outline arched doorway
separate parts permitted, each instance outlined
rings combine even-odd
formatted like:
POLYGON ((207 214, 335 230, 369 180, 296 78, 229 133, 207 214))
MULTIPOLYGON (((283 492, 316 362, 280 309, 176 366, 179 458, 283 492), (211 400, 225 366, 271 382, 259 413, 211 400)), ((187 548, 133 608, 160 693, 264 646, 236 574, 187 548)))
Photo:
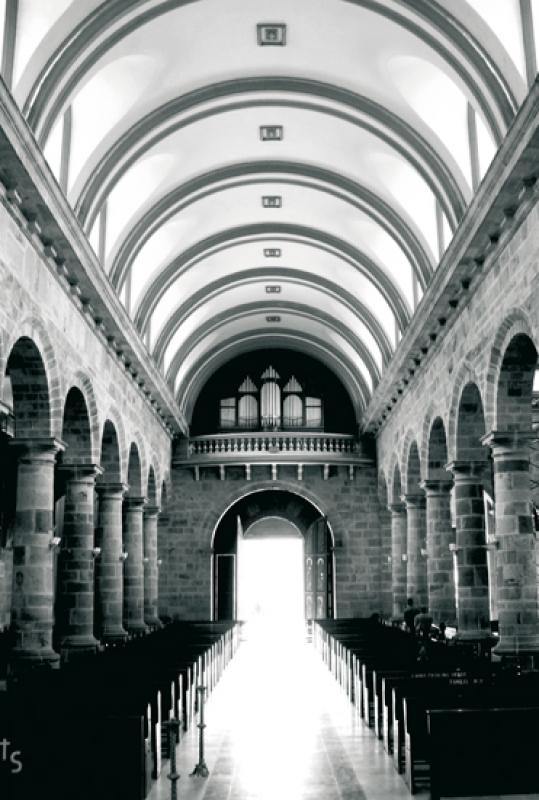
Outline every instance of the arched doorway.
POLYGON ((252 612, 258 601, 252 595, 249 603, 245 600, 248 584, 253 578, 252 571, 256 568, 257 558, 262 558, 264 548, 267 555, 265 580, 259 584, 259 591, 267 592, 263 602, 270 611, 290 615, 295 607, 299 584, 302 617, 307 620, 334 616, 334 589, 333 540, 330 524, 315 505, 299 495, 283 490, 256 490, 234 503, 222 516, 214 531, 212 555, 213 588, 212 611, 214 620, 241 619, 242 614, 252 612), (296 571, 296 587, 289 587, 288 605, 279 594, 284 588, 283 579, 291 580, 290 571, 291 563, 300 553, 302 567, 296 571), (249 558, 253 558, 247 580, 245 570, 249 568, 249 558), (270 542, 274 553, 270 555, 270 542))
POLYGON ((286 617, 296 624, 304 619, 304 549, 303 536, 295 524, 284 518, 268 516, 255 521, 247 530, 240 532, 237 544, 237 615, 240 620, 252 623, 268 623, 277 622, 286 617))

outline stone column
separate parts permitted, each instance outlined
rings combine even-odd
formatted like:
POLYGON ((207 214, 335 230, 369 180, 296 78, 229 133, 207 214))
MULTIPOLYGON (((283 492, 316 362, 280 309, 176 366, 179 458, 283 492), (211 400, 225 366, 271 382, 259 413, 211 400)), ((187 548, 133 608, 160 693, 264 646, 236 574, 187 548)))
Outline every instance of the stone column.
POLYGON ((404 503, 393 503, 388 506, 391 513, 391 550, 393 617, 401 620, 406 603, 407 574, 406 565, 406 540, 407 528, 406 509, 404 503))
POLYGON ((14 636, 14 643, 11 655, 12 669, 15 673, 41 666, 55 667, 59 665, 59 656, 52 648, 54 591, 53 581, 54 543, 54 474, 56 454, 65 448, 59 441, 52 438, 16 438, 11 442, 19 451, 13 553, 12 625, 14 636))
POLYGON ((144 576, 143 553, 143 514, 145 501, 144 497, 127 497, 125 501, 125 513, 124 548, 128 555, 124 563, 124 623, 128 633, 143 633, 148 631, 144 621, 144 576))
POLYGON ((94 637, 94 499, 96 475, 102 471, 94 465, 67 465, 59 468, 66 477, 63 536, 58 565, 58 587, 56 629, 62 651, 95 651, 100 644, 94 637))
POLYGON ((144 510, 144 622, 152 629, 162 627, 158 615, 158 588, 157 539, 159 506, 146 506, 144 510))
POLYGON ((451 523, 450 493, 453 482, 436 479, 428 479, 421 484, 426 493, 426 528, 428 607, 435 623, 444 622, 452 627, 456 622, 456 609, 453 558, 449 546, 455 543, 451 523))
POLYGON ((513 657, 525 654, 539 653, 539 632, 535 545, 531 509, 529 440, 536 437, 533 433, 503 432, 494 431, 484 437, 483 443, 491 448, 494 464, 494 486, 495 508, 497 595, 500 640, 494 651, 497 655, 513 657))
POLYGON ((420 606, 428 604, 426 553, 425 494, 409 494, 402 497, 406 505, 407 523, 407 596, 413 598, 415 603, 420 606))
POLYGON ((124 483, 98 484, 99 507, 98 544, 102 551, 96 560, 96 605, 97 627, 101 640, 106 643, 111 643, 125 640, 127 634, 122 624, 123 609, 122 510, 123 497, 126 490, 124 483))
POLYGON ((452 549, 456 560, 457 572, 456 602, 457 606, 457 634, 460 639, 478 640, 490 636, 488 574, 486 551, 482 478, 485 466, 484 462, 469 461, 453 461, 447 467, 454 475, 456 520, 456 543, 452 549))

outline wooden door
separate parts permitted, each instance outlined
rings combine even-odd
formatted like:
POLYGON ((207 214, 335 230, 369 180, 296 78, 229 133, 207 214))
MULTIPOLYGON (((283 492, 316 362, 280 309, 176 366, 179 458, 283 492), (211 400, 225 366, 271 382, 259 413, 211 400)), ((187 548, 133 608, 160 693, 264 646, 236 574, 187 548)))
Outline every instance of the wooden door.
POLYGON ((214 559, 214 620, 232 620, 236 619, 236 556, 233 552, 229 554, 215 554, 214 559))
POLYGON ((320 518, 311 525, 306 534, 305 540, 305 616, 307 620, 333 617, 333 558, 331 544, 331 537, 328 529, 327 522, 324 518, 320 518))

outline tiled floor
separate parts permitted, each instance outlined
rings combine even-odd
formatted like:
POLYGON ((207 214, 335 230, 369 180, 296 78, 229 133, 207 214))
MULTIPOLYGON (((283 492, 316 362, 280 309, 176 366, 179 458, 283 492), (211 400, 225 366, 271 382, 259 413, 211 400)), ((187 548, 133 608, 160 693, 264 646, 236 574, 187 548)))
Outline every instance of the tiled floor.
MULTIPOLYGON (((319 659, 312 646, 296 640, 280 641, 267 630, 243 643, 209 700, 206 707, 205 760, 210 772, 207 778, 190 775, 198 759, 198 732, 195 727, 186 735, 177 750, 178 770, 181 776, 177 786, 180 800, 395 800, 410 797, 402 778, 397 774, 379 742, 357 717, 349 702, 319 659)), ((150 794, 149 800, 164 800, 170 798, 169 764, 165 761, 163 773, 150 794)), ((426 800, 427 794, 418 794, 416 800, 426 800)))

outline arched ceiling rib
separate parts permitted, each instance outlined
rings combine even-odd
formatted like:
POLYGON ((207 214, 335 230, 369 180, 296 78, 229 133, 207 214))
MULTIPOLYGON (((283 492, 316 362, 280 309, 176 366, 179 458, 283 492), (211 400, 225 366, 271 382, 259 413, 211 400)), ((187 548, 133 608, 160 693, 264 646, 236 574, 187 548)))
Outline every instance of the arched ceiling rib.
MULTIPOLYGON (((222 312, 198 327, 196 332, 186 340, 178 350, 172 360, 166 376, 168 383, 174 385, 179 369, 188 359, 197 346, 203 346, 211 333, 217 332, 220 339, 222 330, 233 322, 246 317, 260 319, 269 313, 282 313, 284 319, 288 320, 289 324, 297 323, 296 334, 300 333, 307 340, 313 338, 303 323, 306 319, 319 323, 328 332, 334 331, 339 337, 349 345, 355 356, 356 360, 361 362, 369 375, 373 387, 377 385, 380 375, 379 370, 370 353, 361 340, 350 332, 344 324, 319 309, 310 309, 306 306, 275 301, 270 305, 266 302, 254 302, 222 312)), ((360 382, 363 386, 367 398, 371 390, 363 378, 360 382)))
MULTIPOLYGON (((527 91, 513 33, 505 42, 503 25, 476 0, 261 0, 66 0, 41 5, 32 22, 28 0, 20 0, 16 35, 28 39, 14 48, 14 95, 100 258, 103 267, 158 364, 173 383, 182 411, 190 410, 208 374, 241 351, 279 345, 293 348, 317 357, 340 374, 354 402, 358 418, 431 279, 437 264, 527 91), (288 26, 286 47, 259 47, 256 24, 272 19, 288 26), (262 125, 282 125, 281 143, 262 142, 262 125), (279 316, 279 330, 263 327, 267 317, 279 316), (280 201, 269 210, 263 196, 280 201)), ((513 21, 525 40, 525 5, 512 2, 513 21)))
POLYGON ((359 425, 361 413, 368 401, 369 393, 353 362, 326 340, 317 340, 314 336, 308 339, 294 331, 282 330, 269 332, 265 329, 252 328, 247 334, 226 338, 204 353, 204 358, 197 359, 187 370, 174 387, 180 410, 190 423, 195 402, 201 389, 210 376, 222 366, 242 352, 284 347, 288 347, 317 359, 337 374, 348 392, 354 407, 359 425))
POLYGON ((251 270, 245 270, 204 285, 199 291, 194 293, 174 310, 160 331, 153 349, 153 355, 158 363, 162 364, 165 351, 174 334, 188 314, 226 288, 231 286, 256 283, 267 284, 278 282, 296 283, 300 285, 320 287, 329 297, 334 297, 347 308, 351 309, 370 331, 380 350, 385 366, 391 357, 392 348, 384 330, 370 310, 343 287, 331 281, 313 277, 309 272, 290 269, 265 267, 251 270))
POLYGON ((440 203, 451 225, 456 226, 466 207, 463 189, 434 146, 412 126, 389 109, 368 98, 337 86, 296 77, 265 76, 234 79, 198 89, 176 98, 153 110, 135 123, 122 135, 116 138, 97 163, 92 165, 90 174, 85 184, 77 194, 73 205, 82 223, 89 231, 104 200, 130 166, 144 156, 150 149, 179 129, 213 115, 253 106, 257 108, 287 106, 330 115, 367 130, 389 145, 419 173, 440 203), (220 100, 225 100, 225 104, 216 104, 220 100))
POLYGON ((220 191, 234 185, 263 181, 268 176, 277 176, 280 183, 307 186, 330 193, 343 199, 369 216, 391 236, 409 259, 416 272, 420 285, 426 287, 434 269, 427 248, 421 239, 421 232, 414 230, 413 224, 397 213, 389 203, 368 188, 342 175, 313 165, 280 161, 261 161, 259 162, 234 164, 209 172, 173 189, 152 206, 144 208, 112 256, 109 276, 114 286, 120 289, 135 258, 152 234, 171 218, 208 193, 220 191))
MULTIPOLYGON (((157 17, 200 0, 134 0, 126 4, 125 0, 107 0, 78 23, 49 57, 37 76, 23 103, 23 110, 39 139, 43 142, 70 95, 88 72, 115 45, 134 31, 157 17)), ((345 0, 354 5, 369 9, 395 22, 429 44, 457 69, 472 94, 477 99, 498 143, 517 109, 516 94, 494 58, 459 20, 434 0, 396 0, 390 3, 379 0, 345 0)))
POLYGON ((161 271, 157 279, 147 286, 143 294, 143 299, 136 311, 134 319, 139 330, 144 331, 152 312, 163 293, 180 271, 191 268, 199 261, 216 248, 229 246, 238 240, 254 236, 262 236, 268 239, 279 239, 286 237, 302 238, 312 243, 317 247, 324 247, 337 254, 339 258, 346 260, 368 277, 375 284, 390 306, 402 331, 406 326, 410 317, 410 311, 404 299, 383 269, 366 255, 344 241, 323 231, 306 226, 292 225, 285 223, 257 223, 223 231, 196 244, 178 256, 161 271))

